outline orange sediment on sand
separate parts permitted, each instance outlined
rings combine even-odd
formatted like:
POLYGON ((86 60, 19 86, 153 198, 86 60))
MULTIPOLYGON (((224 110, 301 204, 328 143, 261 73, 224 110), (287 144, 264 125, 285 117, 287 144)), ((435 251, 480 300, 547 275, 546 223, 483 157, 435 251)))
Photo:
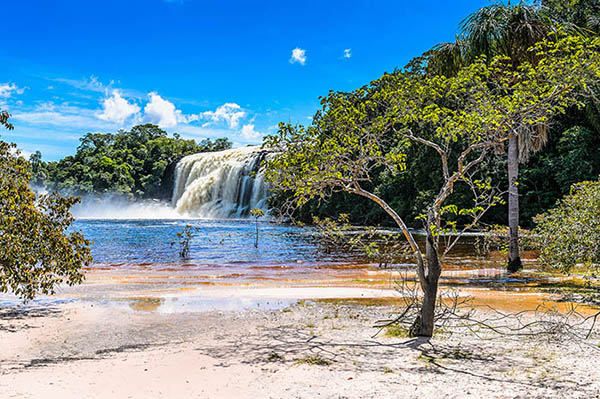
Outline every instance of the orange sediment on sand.
POLYGON ((471 306, 475 308, 492 308, 500 311, 509 312, 534 311, 545 312, 556 311, 562 313, 567 313, 571 311, 575 311, 585 316, 593 315, 600 312, 600 307, 596 306, 576 303, 559 301, 553 296, 547 293, 535 292, 511 292, 483 289, 480 290, 468 288, 460 291, 470 298, 466 306, 471 306))
POLYGON ((136 311, 154 311, 164 303, 164 299, 159 297, 144 297, 140 298, 128 298, 130 308, 136 311))
MULTIPOLYGON (((343 290, 339 290, 341 298, 330 299, 334 302, 389 306, 401 305, 403 301, 394 289, 400 284, 406 287, 416 287, 417 277, 414 270, 403 268, 386 269, 363 263, 353 263, 325 265, 260 265, 248 267, 229 266, 219 267, 211 266, 204 269, 191 269, 161 264, 154 268, 139 269, 120 267, 107 271, 105 267, 87 270, 86 284, 111 291, 110 286, 128 287, 126 291, 144 298, 146 292, 175 293, 184 291, 188 294, 201 297, 206 289, 230 289, 233 296, 236 288, 247 287, 273 289, 308 288, 318 290, 326 288, 379 290, 383 292, 375 298, 348 298, 343 295, 343 290)), ((580 313, 595 314, 599 310, 592 306, 577 305, 567 302, 558 302, 558 296, 548 293, 553 288, 589 288, 595 284, 581 277, 565 276, 529 270, 516 275, 507 275, 504 269, 488 266, 477 268, 453 265, 446 265, 440 281, 440 290, 456 289, 462 298, 471 298, 464 306, 479 308, 488 307, 507 312, 545 310, 570 311, 575 307, 580 313)), ((145 302, 131 306, 149 307, 154 306, 145 302)), ((76 287, 69 295, 79 295, 76 287)))

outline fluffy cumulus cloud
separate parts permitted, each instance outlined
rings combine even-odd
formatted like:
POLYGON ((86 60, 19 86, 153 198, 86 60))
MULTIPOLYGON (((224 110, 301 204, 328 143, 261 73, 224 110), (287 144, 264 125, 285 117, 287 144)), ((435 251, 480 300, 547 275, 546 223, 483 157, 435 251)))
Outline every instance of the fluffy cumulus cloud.
POLYGON ((214 111, 207 111, 202 113, 202 117, 205 119, 209 119, 212 122, 217 122, 222 121, 226 122, 230 129, 234 129, 238 128, 240 120, 246 116, 246 114, 238 104, 234 103, 225 103, 214 111))
POLYGON ((154 123, 164 128, 175 127, 180 121, 184 121, 180 111, 176 109, 175 105, 169 101, 164 99, 155 92, 149 93, 150 101, 144 108, 145 119, 149 122, 154 123))
POLYGON ((344 49, 344 52, 343 57, 346 58, 351 58, 351 48, 347 48, 349 49, 344 49))
POLYGON ((14 93, 18 94, 22 94, 24 92, 24 88, 20 88, 18 87, 13 83, 0 83, 0 98, 6 98, 10 97, 14 93))
POLYGON ((251 123, 250 123, 243 126, 241 132, 242 137, 247 140, 251 140, 259 138, 262 134, 261 133, 256 131, 255 129, 255 125, 251 123))
MULTIPOLYGON (((259 142, 264 133, 256 130, 255 115, 235 102, 227 102, 214 108, 193 113, 184 113, 176 104, 163 97, 157 92, 144 93, 128 89, 113 87, 114 81, 104 85, 96 77, 81 80, 52 79, 59 84, 57 89, 53 86, 43 86, 49 90, 63 90, 65 85, 78 89, 73 93, 69 92, 76 102, 56 96, 53 101, 38 102, 34 105, 20 105, 12 99, 25 90, 12 83, 0 83, 0 105, 8 101, 13 101, 11 112, 15 121, 19 121, 20 131, 13 134, 20 134, 24 137, 46 137, 49 131, 62 130, 60 140, 77 141, 82 131, 113 131, 118 128, 126 128, 139 123, 152 123, 172 132, 177 132, 191 138, 228 137, 240 145, 259 142)), ((294 55, 302 65, 307 60, 303 49, 294 55)), ((52 152, 62 156, 64 151, 53 147, 52 152)), ((58 135, 52 132, 54 139, 59 139, 58 135)))
MULTIPOLYGON (((103 109, 96 112, 96 117, 105 121, 121 124, 127 121, 130 117, 135 116, 133 123, 142 121, 156 124, 163 128, 171 128, 187 126, 193 122, 203 122, 202 128, 222 124, 233 130, 238 130, 241 121, 248 115, 239 104, 233 103, 226 103, 214 109, 196 114, 183 114, 181 110, 177 109, 175 104, 163 98, 156 91, 148 94, 149 100, 144 107, 142 114, 140 107, 133 102, 129 102, 122 96, 120 91, 114 90, 111 96, 103 100, 103 109)), ((246 129, 246 133, 251 136, 257 133, 246 129)))
POLYGON ((140 111, 140 107, 133 103, 129 103, 126 99, 123 98, 117 90, 113 90, 112 95, 103 101, 103 111, 97 115, 99 119, 116 123, 123 124, 127 118, 138 113, 140 111))
POLYGON ((290 63, 298 63, 302 65, 305 65, 307 59, 306 56, 306 50, 297 47, 292 50, 292 54, 290 59, 290 63))

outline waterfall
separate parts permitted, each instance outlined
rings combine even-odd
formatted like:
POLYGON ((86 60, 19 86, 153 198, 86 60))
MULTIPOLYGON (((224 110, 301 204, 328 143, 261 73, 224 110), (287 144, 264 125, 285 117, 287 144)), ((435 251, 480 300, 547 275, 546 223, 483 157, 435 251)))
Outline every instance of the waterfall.
POLYGON ((172 200, 172 204, 179 213, 197 217, 214 218, 242 217, 248 215, 249 211, 254 208, 266 209, 267 189, 260 166, 267 153, 258 146, 251 146, 216 152, 200 153, 184 157, 177 164, 175 174, 175 183, 172 200))

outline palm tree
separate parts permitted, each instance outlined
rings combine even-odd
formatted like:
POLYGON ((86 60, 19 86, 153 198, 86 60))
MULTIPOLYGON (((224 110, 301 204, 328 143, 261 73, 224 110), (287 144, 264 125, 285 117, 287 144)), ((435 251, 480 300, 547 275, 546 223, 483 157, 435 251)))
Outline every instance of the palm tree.
POLYGON ((545 9, 549 11, 549 15, 556 20, 565 23, 569 24, 579 29, 583 29, 593 34, 600 34, 600 0, 574 0, 570 1, 560 0, 541 0, 541 4, 545 9))
MULTIPOLYGON (((446 43, 436 46, 428 54, 427 72, 437 74, 454 74, 462 66, 470 64, 479 57, 484 56, 489 60, 496 56, 507 56, 511 61, 512 67, 516 68, 525 61, 535 63, 534 54, 528 50, 536 43, 548 37, 548 34, 554 30, 555 24, 542 7, 528 4, 522 1, 515 5, 509 2, 505 4, 500 2, 480 9, 463 20, 459 27, 459 34, 454 43, 446 43)), ((523 126, 508 139, 507 163, 509 186, 508 204, 509 236, 510 242, 508 268, 509 272, 515 272, 522 267, 519 252, 518 236, 519 216, 518 180, 519 162, 526 160, 531 152, 540 148, 547 140, 547 130, 545 126, 527 127, 523 126)))

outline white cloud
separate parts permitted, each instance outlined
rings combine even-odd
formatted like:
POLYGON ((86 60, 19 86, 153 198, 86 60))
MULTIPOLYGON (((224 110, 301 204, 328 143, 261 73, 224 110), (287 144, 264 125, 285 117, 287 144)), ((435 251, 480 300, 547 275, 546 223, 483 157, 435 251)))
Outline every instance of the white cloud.
POLYGON ((103 112, 97 115, 99 119, 123 124, 126 119, 140 111, 140 107, 137 105, 129 102, 121 96, 117 90, 113 90, 112 96, 105 99, 103 103, 103 112))
POLYGON ((302 65, 305 65, 307 59, 306 56, 306 51, 307 50, 296 47, 298 48, 293 49, 291 57, 289 61, 291 63, 298 63, 302 65))
POLYGON ((98 77, 91 75, 89 79, 88 78, 80 79, 56 78, 51 80, 69 85, 78 89, 83 90, 97 92, 105 92, 105 85, 99 81, 98 77))
POLYGON ((18 87, 13 83, 2 83, 4 84, 0 84, 0 98, 6 98, 11 97, 12 93, 21 94, 24 92, 24 88, 20 88, 18 87))
MULTIPOLYGON (((13 112, 13 120, 24 122, 31 126, 45 127, 52 126, 68 130, 79 129, 88 131, 93 130, 107 130, 114 129, 115 125, 111 122, 99 120, 96 114, 97 111, 84 108, 71 106, 67 104, 58 105, 51 103, 43 103, 32 110, 24 111, 17 111, 13 112)), ((19 131, 23 126, 19 124, 19 131)))
MULTIPOLYGON (((89 98, 93 98, 84 94, 83 92, 89 92, 106 93, 111 91, 115 88, 114 86, 120 82, 115 82, 115 80, 110 80, 107 84, 100 81, 98 77, 92 75, 88 78, 79 79, 59 78, 52 78, 47 80, 68 85, 77 89, 82 92, 77 94, 78 97, 89 98)), ((123 96, 130 98, 135 98, 141 100, 146 97, 146 93, 135 90, 123 88, 119 88, 119 93, 123 96)), ((51 90, 55 88, 52 84, 46 89, 51 90)))
MULTIPOLYGON (((102 83, 95 76, 81 80, 53 79, 55 86, 43 86, 49 90, 64 84, 77 88, 77 97, 81 94, 87 94, 92 101, 78 102, 76 98, 71 101, 51 101, 39 102, 25 106, 15 106, 11 108, 14 120, 19 122, 18 132, 11 132, 15 137, 40 138, 68 143, 76 143, 81 134, 90 131, 115 131, 120 128, 127 128, 136 123, 154 123, 170 131, 180 133, 185 137, 197 139, 206 138, 227 137, 244 145, 258 142, 269 130, 257 131, 252 113, 235 102, 227 102, 209 110, 186 114, 176 106, 183 100, 165 99, 158 92, 139 93, 140 97, 131 95, 131 90, 114 87, 115 82, 102 83)), ((25 90, 12 83, 0 84, 0 101, 25 90)), ((52 157, 65 156, 64 149, 59 145, 47 150, 52 152, 52 157)), ((197 102, 195 106, 205 106, 205 102, 197 102)))
POLYGON ((244 125, 242 128, 241 134, 244 139, 249 140, 255 139, 261 136, 263 134, 255 130, 255 125, 251 123, 248 124, 244 125))
MULTIPOLYGON (((201 114, 203 118, 209 119, 214 122, 225 121, 231 129, 235 129, 239 126, 239 122, 246 114, 237 103, 225 103, 214 111, 206 111, 201 114)), ((188 122, 193 119, 188 118, 188 122)))
POLYGON ((179 121, 184 121, 185 118, 181 116, 181 111, 175 109, 175 105, 169 101, 164 99, 155 92, 149 93, 150 98, 150 102, 146 104, 144 109, 145 119, 152 123, 154 123, 164 128, 175 127, 179 121))
POLYGON ((347 48, 349 49, 344 49, 344 52, 343 57, 346 58, 351 58, 352 54, 351 53, 351 48, 347 48))
POLYGON ((25 150, 21 148, 11 148, 10 147, 9 152, 17 156, 20 156, 26 159, 30 159, 29 158, 33 153, 33 152, 25 150))

